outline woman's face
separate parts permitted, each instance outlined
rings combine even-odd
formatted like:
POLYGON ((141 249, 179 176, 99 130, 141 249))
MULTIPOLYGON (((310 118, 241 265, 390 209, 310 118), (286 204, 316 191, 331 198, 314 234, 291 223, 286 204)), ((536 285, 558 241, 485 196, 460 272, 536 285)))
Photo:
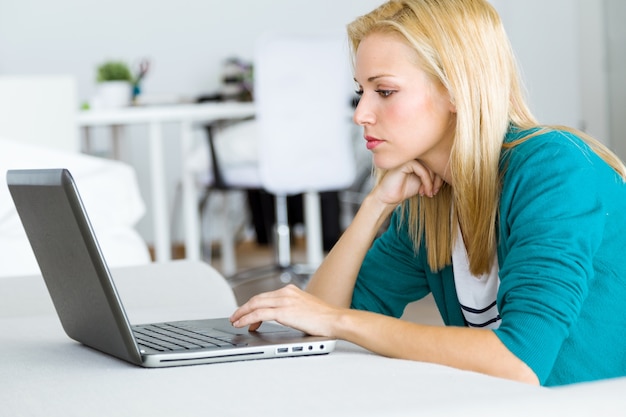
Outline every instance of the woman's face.
POLYGON ((364 127, 364 135, 367 142, 366 146, 372 152, 375 166, 384 169, 393 169, 413 159, 419 160, 445 180, 447 176, 446 169, 454 136, 455 120, 455 110, 446 91, 438 82, 434 82, 417 64, 417 54, 397 35, 374 33, 362 40, 356 52, 355 80, 362 96, 354 114, 354 122, 364 127))

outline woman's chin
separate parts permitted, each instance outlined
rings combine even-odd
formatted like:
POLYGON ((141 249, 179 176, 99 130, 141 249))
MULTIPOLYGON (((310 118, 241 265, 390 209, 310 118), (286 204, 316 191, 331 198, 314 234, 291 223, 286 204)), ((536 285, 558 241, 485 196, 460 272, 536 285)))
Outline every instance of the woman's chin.
POLYGON ((410 160, 404 160, 400 161, 396 160, 392 160, 375 155, 374 156, 372 161, 374 166, 378 169, 385 170, 392 170, 401 166, 410 160))

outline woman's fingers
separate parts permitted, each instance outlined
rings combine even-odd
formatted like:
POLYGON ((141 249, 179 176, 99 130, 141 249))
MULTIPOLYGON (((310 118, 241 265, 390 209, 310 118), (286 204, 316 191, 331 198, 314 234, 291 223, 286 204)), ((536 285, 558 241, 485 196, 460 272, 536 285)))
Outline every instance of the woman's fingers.
POLYGON ((413 196, 418 195, 432 197, 437 194, 443 183, 442 178, 426 167, 420 160, 412 160, 395 169, 387 171, 378 188, 379 199, 388 204, 397 204, 413 196))
POLYGON ((257 295, 251 298, 250 300, 240 307, 231 315, 230 320, 233 325, 237 327, 242 327, 249 324, 250 317, 251 318, 259 315, 259 311, 266 308, 269 308, 275 305, 274 298, 274 291, 257 295))
POLYGON ((278 321, 281 309, 294 304, 293 298, 300 290, 293 285, 289 285, 279 290, 259 294, 253 297, 246 303, 237 309, 230 318, 231 323, 237 327, 256 324, 257 329, 263 321, 276 320, 278 321))
POLYGON ((419 180, 421 182, 420 191, 423 191, 423 194, 429 194, 432 189, 433 179, 433 175, 431 171, 423 165, 420 161, 416 160, 412 160, 403 166, 403 171, 407 174, 416 176, 419 180))
POLYGON ((262 324, 262 322, 256 322, 258 323, 254 323, 250 324, 248 330, 252 332, 256 331, 262 324))
POLYGON ((233 326, 240 328, 250 325, 249 330, 254 331, 265 321, 276 321, 284 325, 289 326, 310 334, 321 335, 328 335, 332 321, 333 309, 325 303, 291 284, 282 289, 257 295, 252 298, 234 312, 230 319, 233 326))
POLYGON ((433 194, 436 195, 438 195, 437 194, 443 185, 444 181, 443 178, 438 175, 435 174, 434 182, 433 187, 433 194))

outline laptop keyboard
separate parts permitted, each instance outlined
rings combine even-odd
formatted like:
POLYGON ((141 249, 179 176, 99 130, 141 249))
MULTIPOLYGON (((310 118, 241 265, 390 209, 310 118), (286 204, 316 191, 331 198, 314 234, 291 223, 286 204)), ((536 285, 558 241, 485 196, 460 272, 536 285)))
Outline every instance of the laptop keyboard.
POLYGON ((228 347, 245 345, 247 344, 238 343, 234 340, 236 336, 212 329, 201 329, 174 323, 162 323, 148 325, 132 326, 138 345, 159 351, 169 351, 228 347))

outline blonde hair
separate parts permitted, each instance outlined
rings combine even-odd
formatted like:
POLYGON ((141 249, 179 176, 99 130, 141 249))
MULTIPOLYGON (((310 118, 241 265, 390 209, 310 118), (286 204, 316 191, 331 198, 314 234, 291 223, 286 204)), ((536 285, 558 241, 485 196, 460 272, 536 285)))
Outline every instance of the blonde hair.
MULTIPOLYGON (((431 270, 440 270, 451 262, 451 250, 456 234, 457 220, 463 232, 471 272, 476 275, 489 271, 494 261, 497 241, 496 223, 501 189, 501 174, 499 166, 503 142, 510 124, 525 129, 539 126, 526 103, 515 58, 509 41, 497 12, 486 0, 390 0, 368 14, 358 18, 347 27, 353 55, 361 42, 370 33, 400 34, 417 53, 421 68, 446 88, 457 111, 454 143, 450 155, 449 168, 455 189, 445 184, 435 198, 413 197, 403 203, 402 211, 409 225, 409 232, 417 249, 423 242, 426 246, 431 270)), ((625 179, 626 169, 616 156, 600 143, 581 133, 580 136, 625 179)), ((377 178, 382 178, 386 171, 378 169, 377 178)))

